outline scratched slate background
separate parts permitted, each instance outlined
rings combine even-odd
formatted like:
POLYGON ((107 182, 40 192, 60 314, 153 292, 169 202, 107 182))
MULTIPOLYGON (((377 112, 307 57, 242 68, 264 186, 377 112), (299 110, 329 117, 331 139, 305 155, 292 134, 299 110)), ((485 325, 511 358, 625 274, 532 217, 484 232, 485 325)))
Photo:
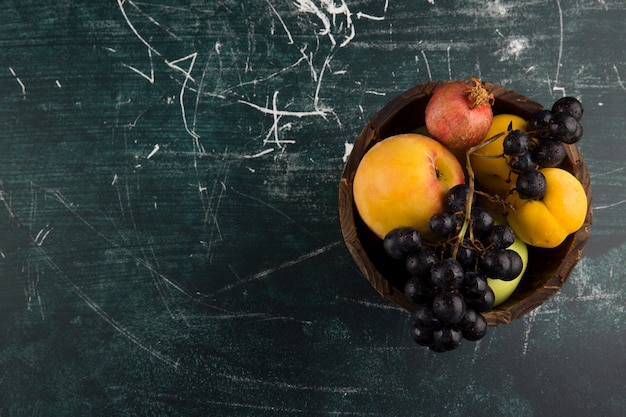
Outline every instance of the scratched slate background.
POLYGON ((623 148, 626 114, 626 4, 621 0, 532 1, 344 0, 167 1, 1 0, 0 27, 0 416, 431 416, 588 416, 623 416, 626 412, 626 315, 625 311, 626 189, 623 148), (592 175, 595 221, 586 253, 561 292, 525 318, 491 331, 486 339, 443 356, 418 348, 408 337, 410 316, 381 299, 358 272, 342 242, 337 214, 337 183, 351 143, 369 117, 399 92, 427 80, 466 78, 473 75, 506 86, 547 105, 564 94, 580 97, 586 108, 583 150, 592 175))

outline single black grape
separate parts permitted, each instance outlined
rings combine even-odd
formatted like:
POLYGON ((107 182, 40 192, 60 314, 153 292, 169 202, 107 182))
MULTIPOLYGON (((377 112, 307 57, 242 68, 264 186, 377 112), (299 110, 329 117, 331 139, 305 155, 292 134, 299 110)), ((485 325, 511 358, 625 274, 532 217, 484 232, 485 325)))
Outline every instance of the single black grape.
POLYGON ((490 287, 488 287, 482 296, 471 298, 465 298, 466 306, 473 309, 477 312, 485 312, 490 310, 493 306, 495 302, 495 295, 490 287))
POLYGON ((463 318, 466 308, 464 298, 455 292, 441 291, 434 296, 432 304, 432 310, 435 317, 440 320, 441 323, 446 324, 453 324, 458 322, 463 318))
POLYGON ((576 129, 572 137, 567 141, 563 140, 564 143, 571 144, 578 142, 582 137, 583 135, 583 127, 579 122, 576 127, 576 129))
POLYGON ((533 132, 534 137, 544 137, 548 135, 548 126, 553 114, 550 110, 544 109, 532 114, 527 123, 527 128, 529 132, 533 132))
POLYGON ((535 161, 540 167, 557 167, 562 163, 566 156, 565 148, 562 141, 550 139, 540 139, 532 151, 532 154, 535 161))
POLYGON ((520 173, 516 181, 516 189, 519 195, 523 199, 539 200, 545 195, 547 187, 547 182, 543 173, 538 170, 531 170, 520 173))
POLYGON ((553 114, 548 127, 549 132, 553 138, 567 144, 572 144, 578 142, 582 137, 582 127, 578 121, 573 116, 568 113, 563 112, 553 113, 553 114))
POLYGON ((483 297, 485 293, 489 288, 487 278, 479 271, 467 271, 464 275, 464 279, 460 291, 465 299, 473 299, 483 297))
POLYGON ((479 239, 483 236, 487 235, 491 230, 494 224, 494 219, 491 213, 486 209, 482 207, 474 207, 471 212, 471 225, 472 231, 475 237, 479 239))
POLYGON ((430 275, 432 283, 439 288, 446 291, 452 291, 459 288, 463 281, 464 271, 459 262, 451 258, 445 258, 445 259, 438 261, 431 269, 430 275))
POLYGON ((414 317, 416 325, 423 329, 433 329, 437 328, 440 324, 439 319, 435 317, 431 304, 423 304, 418 306, 416 310, 415 309, 414 317))
POLYGON ((460 324, 461 329, 463 338, 470 341, 476 341, 482 339, 486 335, 488 327, 487 323, 483 315, 470 308, 468 308, 464 317, 460 324))
POLYGON ((484 240, 486 244, 486 246, 496 248, 506 248, 513 244, 515 240, 516 235, 512 228, 508 225, 504 224, 494 225, 491 231, 484 240))
POLYGON ((581 102, 577 99, 573 97, 564 97, 557 100, 553 105, 551 110, 555 113, 559 112, 563 112, 567 113, 571 115, 579 122, 582 118, 584 110, 581 102))
POLYGON ((433 333, 434 333, 433 329, 426 329, 419 327, 417 323, 414 323, 412 327, 411 335, 413 339, 418 345, 428 347, 426 346, 431 346, 434 342, 434 337, 433 333))
POLYGON ((497 279, 502 278, 507 275, 508 272, 511 267, 511 261, 505 249, 495 249, 489 251, 480 258, 479 267, 484 274, 488 277, 497 279))
POLYGON ((460 212, 465 210, 466 208, 470 192, 470 187, 466 184, 458 184, 450 189, 446 195, 446 203, 449 211, 454 212, 460 212))
POLYGON ((447 236, 454 232, 457 228, 459 224, 459 219, 455 213, 449 212, 440 212, 435 214, 430 218, 429 225, 430 229, 436 234, 440 236, 447 236))
POLYGON ((418 250, 422 242, 422 237, 419 231, 408 227, 398 228, 391 231, 386 235, 383 241, 384 250, 392 259, 403 259, 407 254, 418 250))
POLYGON ((457 348, 461 344, 462 338, 462 332, 452 326, 444 326, 433 331, 433 343, 430 347, 430 349, 436 352, 441 352, 450 351, 457 348))
POLYGON ((509 158, 508 161, 509 166, 513 172, 518 173, 523 172, 534 169, 536 165, 532 152, 528 151, 526 152, 509 158))
POLYGON ((404 288, 404 292, 407 299, 413 303, 418 304, 425 304, 431 302, 433 298, 434 294, 433 288, 429 283, 424 280, 417 277, 411 277, 406 283, 404 288))
POLYGON ((528 151, 530 146, 530 139, 523 131, 519 130, 511 130, 503 140, 503 153, 510 156, 515 155, 520 155, 528 151))
POLYGON ((430 270, 434 264, 438 261, 437 255, 431 247, 425 246, 408 255, 406 259, 405 266, 408 273, 412 276, 423 278, 423 277, 430 278, 430 270))
POLYGON ((509 268, 501 278, 504 281, 511 281, 517 278, 521 273, 523 269, 523 260, 520 254, 515 251, 511 249, 506 249, 505 252, 508 258, 509 258, 510 264, 509 268))

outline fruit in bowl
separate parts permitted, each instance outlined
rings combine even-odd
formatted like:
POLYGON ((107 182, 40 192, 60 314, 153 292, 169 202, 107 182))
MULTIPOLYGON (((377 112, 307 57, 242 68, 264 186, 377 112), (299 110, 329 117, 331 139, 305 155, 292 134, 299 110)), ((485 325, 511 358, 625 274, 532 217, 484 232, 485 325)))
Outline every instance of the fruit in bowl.
MULTIPOLYGON (((459 82, 431 82, 417 85, 391 101, 372 118, 357 139, 344 169, 339 187, 340 222, 345 243, 363 274, 382 296, 415 315, 415 324, 411 333, 416 342, 435 351, 446 351, 457 347, 462 339, 478 340, 484 336, 487 326, 509 323, 536 308, 558 291, 581 256, 592 220, 590 179, 583 157, 575 143, 582 137, 582 105, 576 99, 558 100, 550 110, 510 90, 473 79, 472 83, 486 87, 491 98, 492 116, 485 112, 479 118, 489 118, 489 128, 478 143, 473 139, 440 139, 435 129, 430 130, 426 109, 437 90, 459 82), (433 187, 411 193, 421 195, 407 210, 420 213, 421 225, 386 218, 387 228, 377 230, 363 207, 380 205, 379 194, 362 191, 368 187, 360 182, 379 181, 377 172, 394 172, 384 182, 401 188, 406 172, 427 171, 425 167, 412 167, 417 160, 405 154, 411 168, 395 169, 400 166, 383 157, 375 169, 370 168, 359 173, 361 164, 368 165, 368 154, 390 138, 417 133, 434 138, 456 155, 466 173, 465 180, 449 184, 448 192, 432 192, 433 187), (572 178, 575 183, 574 205, 563 200, 572 178), (566 219, 555 225, 553 219, 566 219), (549 242, 540 243, 547 234, 549 242), (427 227, 422 223, 429 214, 427 227)), ((379 217, 395 217, 392 209, 404 198, 400 189, 377 212, 379 217)), ((463 106, 453 105, 448 112, 468 112, 463 106)), ((458 115, 450 113, 450 119, 458 119, 458 115)), ((446 107, 440 100, 437 107, 446 107)))
POLYGON ((372 231, 382 239, 394 228, 411 226, 422 233, 427 233, 429 221, 432 216, 443 209, 443 197, 451 187, 465 182, 463 168, 454 155, 441 143, 424 135, 409 133, 392 136, 376 143, 364 156, 357 169, 353 183, 354 200, 361 217, 372 231))

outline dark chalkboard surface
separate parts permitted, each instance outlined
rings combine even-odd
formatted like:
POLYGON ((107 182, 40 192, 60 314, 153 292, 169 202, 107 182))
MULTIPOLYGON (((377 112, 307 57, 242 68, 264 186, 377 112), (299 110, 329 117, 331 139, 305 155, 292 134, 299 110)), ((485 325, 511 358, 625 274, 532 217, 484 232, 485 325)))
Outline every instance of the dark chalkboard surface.
POLYGON ((626 412, 626 302, 626 177, 623 148, 626 125, 626 6, 622 0, 546 1, 333 0, 107 1, 1 1, 0 32, 0 416, 434 416, 623 416, 626 412), (401 92, 422 81, 478 77, 547 104, 564 95, 577 96, 585 106, 585 137, 580 145, 592 177, 594 218, 591 238, 569 281, 551 300, 523 318, 491 330, 485 339, 440 356, 418 347, 408 337, 412 317, 380 297, 359 272, 343 243, 338 222, 337 189, 344 161, 356 136, 374 113, 401 92))

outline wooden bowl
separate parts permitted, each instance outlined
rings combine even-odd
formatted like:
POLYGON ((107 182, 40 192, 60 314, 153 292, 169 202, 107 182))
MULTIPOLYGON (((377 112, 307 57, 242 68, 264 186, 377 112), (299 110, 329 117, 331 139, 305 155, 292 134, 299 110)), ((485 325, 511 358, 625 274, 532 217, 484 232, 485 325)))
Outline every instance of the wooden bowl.
MULTIPOLYGON (((384 252, 381 241, 365 224, 359 215, 353 199, 353 179, 357 168, 363 156, 375 143, 392 135, 411 132, 424 128, 424 110, 432 94, 437 87, 449 81, 420 83, 393 99, 371 118, 356 140, 343 172, 339 186, 339 205, 340 223, 345 243, 361 271, 371 284, 384 298, 413 313, 415 306, 406 299, 403 289, 408 276, 402 264, 394 263, 384 252)), ((556 248, 546 249, 529 246, 529 258, 527 270, 519 285, 509 299, 483 315, 491 326, 508 323, 528 313, 545 302, 563 286, 572 270, 581 257, 583 249, 589 237, 592 214, 590 177, 582 155, 576 145, 566 145, 567 156, 561 167, 572 173, 582 184, 588 198, 588 210, 583 226, 556 248)), ((493 107, 494 114, 508 113, 518 115, 526 119, 544 107, 521 95, 497 85, 484 83, 496 98, 493 107)))

